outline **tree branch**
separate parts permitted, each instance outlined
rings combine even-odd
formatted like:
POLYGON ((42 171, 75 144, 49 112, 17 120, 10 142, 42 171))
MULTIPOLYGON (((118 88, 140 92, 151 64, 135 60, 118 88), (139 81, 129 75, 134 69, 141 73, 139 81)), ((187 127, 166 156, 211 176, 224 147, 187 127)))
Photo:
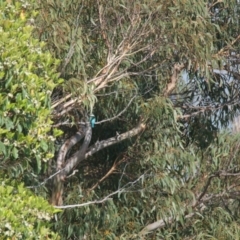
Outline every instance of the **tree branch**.
MULTIPOLYGON (((63 191, 64 187, 63 182, 65 180, 66 176, 70 171, 66 173, 66 168, 63 168, 63 163, 66 152, 65 149, 67 147, 64 147, 62 152, 62 156, 60 153, 57 164, 57 170, 61 170, 61 172, 55 176, 53 183, 54 188, 52 194, 52 198, 51 203, 54 205, 62 205, 63 203, 62 194, 63 196, 63 191)), ((80 150, 78 151, 80 156, 84 156, 92 137, 92 129, 89 122, 88 124, 87 122, 86 127, 85 138, 80 150)), ((81 135, 76 136, 78 137, 74 137, 69 140, 73 140, 68 143, 68 145, 73 146, 75 142, 76 142, 83 136, 81 135)), ((74 162, 75 158, 69 165, 70 169, 72 170, 76 163, 74 162)))
POLYGON ((239 39, 240 41, 240 35, 238 35, 231 43, 224 47, 216 54, 217 56, 226 55, 226 52, 228 52, 231 46, 232 47, 235 43, 237 43, 239 39))
MULTIPOLYGON (((175 219, 176 218, 170 217, 166 219, 162 219, 148 225, 138 234, 142 237, 150 232, 155 230, 161 228, 165 227, 167 224, 171 224, 175 219)), ((189 214, 184 216, 185 220, 186 219, 193 217, 195 214, 196 213, 191 213, 189 214)))
POLYGON ((58 157, 57 160, 57 170, 63 169, 62 168, 64 164, 65 157, 68 151, 84 137, 86 129, 84 129, 83 132, 78 132, 73 136, 69 139, 65 141, 65 142, 61 147, 59 151, 58 157))
POLYGON ((99 180, 88 190, 90 191, 94 190, 96 187, 108 177, 117 169, 117 166, 123 162, 124 162, 125 159, 124 158, 122 159, 121 160, 117 162, 117 161, 116 159, 113 165, 107 173, 99 180))
POLYGON ((217 177, 217 175, 211 175, 208 179, 206 184, 202 192, 198 198, 197 202, 195 204, 196 206, 198 202, 201 201, 201 200, 206 193, 209 186, 210 186, 211 180, 215 177, 217 177))
POLYGON ((104 202, 108 200, 111 200, 111 197, 117 194, 124 193, 124 192, 128 192, 128 189, 131 188, 140 181, 142 180, 144 174, 142 175, 134 181, 133 182, 129 182, 121 188, 111 193, 102 199, 100 200, 90 201, 85 203, 79 204, 68 205, 62 206, 55 206, 55 208, 62 209, 67 209, 71 208, 82 207, 94 204, 99 204, 104 202))
MULTIPOLYGON (((240 173, 231 173, 224 171, 219 171, 211 175, 208 179, 202 192, 199 196, 196 202, 192 206, 191 204, 191 208, 195 208, 198 206, 202 207, 201 206, 202 204, 207 202, 214 198, 221 198, 221 200, 224 195, 228 196, 229 194, 229 198, 238 198, 240 194, 239 190, 234 192, 223 191, 222 193, 218 194, 214 194, 206 195, 209 185, 210 187, 211 180, 215 177, 228 176, 240 176, 240 173)), ((156 229, 165 227, 168 224, 170 224, 174 222, 176 218, 170 217, 168 218, 159 220, 146 226, 140 233, 140 236, 143 236, 147 234, 152 231, 156 230, 156 229)), ((196 210, 195 212, 188 214, 184 216, 185 219, 193 217, 196 213, 196 210)), ((199 210, 202 211, 205 209, 204 204, 203 207, 199 210)))
POLYGON ((93 155, 95 153, 107 147, 120 142, 128 138, 130 138, 138 134, 146 128, 144 127, 146 127, 144 123, 140 123, 137 127, 129 131, 114 137, 110 138, 106 140, 103 140, 99 142, 96 142, 93 146, 89 148, 85 154, 82 154, 82 151, 80 150, 76 152, 73 156, 68 159, 65 165, 64 169, 65 174, 69 174, 72 169, 82 161, 93 155))
POLYGON ((176 86, 178 79, 179 75, 184 68, 185 67, 183 63, 181 64, 174 64, 173 71, 171 78, 170 84, 169 82, 165 90, 164 95, 164 96, 168 96, 174 89, 176 86))

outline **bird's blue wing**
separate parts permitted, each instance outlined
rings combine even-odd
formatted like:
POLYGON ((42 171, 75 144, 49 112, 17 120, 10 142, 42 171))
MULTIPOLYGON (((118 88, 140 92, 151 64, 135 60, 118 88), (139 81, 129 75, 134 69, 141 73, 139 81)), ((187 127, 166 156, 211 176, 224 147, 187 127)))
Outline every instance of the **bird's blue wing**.
POLYGON ((94 128, 95 122, 96 122, 96 118, 93 116, 91 116, 90 119, 90 123, 92 128, 94 128))

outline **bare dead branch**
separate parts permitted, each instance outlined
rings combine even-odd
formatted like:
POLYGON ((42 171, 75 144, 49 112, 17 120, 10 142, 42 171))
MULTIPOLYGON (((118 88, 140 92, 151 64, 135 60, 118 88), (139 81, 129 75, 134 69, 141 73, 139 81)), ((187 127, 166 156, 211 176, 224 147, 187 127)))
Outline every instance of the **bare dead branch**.
MULTIPOLYGON (((126 107, 120 112, 115 116, 111 118, 105 119, 101 121, 96 122, 95 125, 102 124, 102 123, 112 121, 116 119, 122 115, 129 107, 133 101, 137 96, 138 95, 136 95, 132 97, 126 107)), ((75 123, 71 122, 70 123, 67 119, 67 121, 60 123, 52 125, 50 126, 53 127, 58 127, 64 125, 72 125, 75 123)), ((85 122, 77 122, 77 124, 85 125, 87 123, 85 122)))
MULTIPOLYGON (((149 30, 147 21, 144 25, 140 25, 140 18, 139 9, 135 9, 136 14, 130 17, 131 23, 126 30, 124 30, 125 33, 122 40, 119 45, 115 49, 114 54, 110 53, 112 46, 108 45, 110 44, 109 39, 105 36, 106 43, 109 53, 107 59, 107 63, 93 78, 88 81, 88 83, 95 83, 95 88, 94 93, 106 87, 109 83, 117 81, 128 76, 127 68, 119 72, 119 65, 125 60, 131 56, 135 55, 140 52, 146 52, 146 56, 137 63, 133 63, 134 67, 138 65, 145 61, 154 54, 155 50, 155 42, 147 43, 146 45, 142 45, 144 37, 149 34, 150 34, 151 30, 149 30)), ((61 99, 60 99, 53 103, 52 110, 61 105, 61 111, 55 114, 57 118, 58 117, 63 115, 70 111, 74 106, 76 104, 80 104, 83 100, 81 96, 72 99, 72 94, 68 94, 68 95, 61 99)), ((105 24, 103 20, 103 10, 100 1, 98 1, 99 15, 100 22, 102 29, 102 34, 107 35, 104 34, 105 30, 105 24)), ((151 16, 148 17, 151 19, 151 16)))
POLYGON ((112 166, 106 174, 93 185, 89 190, 90 191, 94 190, 97 186, 111 175, 116 169, 116 166, 119 165, 114 162, 113 166, 112 166))
MULTIPOLYGON (((136 135, 145 129, 145 124, 141 123, 135 128, 127 132, 115 137, 95 143, 93 146, 88 149, 89 144, 91 140, 92 134, 92 130, 90 126, 90 123, 87 123, 84 141, 79 151, 78 151, 71 156, 66 162, 64 168, 63 165, 63 160, 62 162, 58 164, 60 169, 60 173, 55 176, 53 182, 54 186, 54 190, 52 193, 52 198, 51 203, 54 205, 59 206, 63 204, 63 198, 62 200, 63 190, 64 186, 63 183, 67 175, 82 161, 87 158, 91 156, 95 153, 104 148, 122 141, 128 138, 130 138, 136 135)), ((66 151, 63 151, 63 156, 65 152, 66 151)), ((73 141, 72 145, 75 142, 73 141)))

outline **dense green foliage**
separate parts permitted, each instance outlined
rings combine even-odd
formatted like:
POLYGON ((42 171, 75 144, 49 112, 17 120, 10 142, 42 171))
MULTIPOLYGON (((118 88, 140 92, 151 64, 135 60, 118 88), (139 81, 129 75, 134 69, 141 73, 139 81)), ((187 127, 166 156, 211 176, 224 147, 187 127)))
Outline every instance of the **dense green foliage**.
POLYGON ((47 201, 39 197, 34 196, 30 191, 25 189, 21 183, 23 181, 34 183, 35 174, 40 173, 43 164, 54 156, 54 136, 49 135, 51 120, 49 117, 50 113, 50 99, 52 92, 58 81, 58 76, 56 69, 58 62, 51 56, 49 52, 43 51, 44 43, 41 43, 32 37, 32 26, 29 25, 32 18, 36 17, 36 13, 31 6, 30 3, 18 1, 11 3, 11 1, 0 1, 0 175, 1 179, 0 194, 1 198, 0 205, 0 239, 56 239, 57 235, 50 230, 49 222, 56 211, 51 207, 47 201), (10 178, 17 181, 6 181, 10 178))
MULTIPOLYGON (((235 0, 218 1, 166 0, 112 1, 92 0, 88 1, 42 0, 29 5, 38 11, 38 15, 32 10, 32 20, 25 22, 27 11, 20 5, 15 22, 8 25, 25 24, 21 31, 2 31, 7 35, 23 40, 12 46, 10 40, 3 41, 6 46, 4 51, 17 62, 14 66, 6 67, 2 76, 0 97, 7 99, 3 104, 4 111, 1 137, 2 165, 12 173, 16 162, 21 169, 21 180, 28 185, 43 184, 44 188, 38 193, 60 208, 65 208, 52 222, 51 229, 65 239, 240 239, 239 220, 239 135, 224 130, 239 111, 239 74, 238 70, 239 28, 239 3, 235 0), (56 62, 46 51, 61 60, 58 70, 65 82, 57 87, 56 62), (89 117, 93 113, 98 121, 93 129, 89 127, 89 117), (15 114, 16 109, 26 112, 28 116, 15 114), (35 46, 41 46, 39 52, 34 51, 35 46), (17 34, 25 34, 29 37, 21 38, 17 34), (31 39, 33 49, 28 46, 31 39), (42 45, 36 39, 47 43, 42 45), (20 74, 14 75, 17 68, 20 74), (52 157, 48 164, 43 163, 52 157), (23 81, 29 88, 22 86, 23 81), (62 135, 55 137, 62 130, 62 135), (34 178, 35 184, 29 181, 34 178), (60 174, 54 175, 58 170, 60 174)), ((4 25, 8 26, 6 12, 4 25)))
POLYGON ((15 170, 15 174, 20 174, 31 165, 37 173, 40 171, 42 161, 46 161, 53 157, 54 149, 54 138, 48 135, 50 128, 51 121, 49 117, 50 111, 50 97, 53 89, 56 85, 57 81, 57 76, 56 71, 57 61, 52 58, 50 54, 42 51, 44 44, 39 42, 31 37, 32 32, 32 28, 24 18, 30 19, 37 15, 32 9, 29 15, 29 3, 21 3, 17 1, 15 5, 1 2, 1 17, 0 28, 1 34, 0 49, 1 53, 0 58, 0 130, 1 169, 9 171, 15 170))
POLYGON ((47 203, 47 201, 42 198, 34 196, 32 193, 21 185, 11 182, 6 182, 3 180, 1 180, 0 192, 1 196, 0 207, 0 233, 1 239, 57 239, 57 234, 54 234, 49 228, 49 222, 53 214, 57 212, 54 208, 47 203))

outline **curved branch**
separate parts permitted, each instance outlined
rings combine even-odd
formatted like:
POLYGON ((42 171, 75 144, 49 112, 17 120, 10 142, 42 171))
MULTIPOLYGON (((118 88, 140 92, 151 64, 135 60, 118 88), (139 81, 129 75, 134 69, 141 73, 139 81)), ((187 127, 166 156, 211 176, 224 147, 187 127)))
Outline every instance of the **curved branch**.
MULTIPOLYGON (((106 147, 122 141, 126 139, 134 136, 141 132, 141 131, 145 129, 145 124, 141 123, 137 127, 127 132, 114 137, 107 140, 104 140, 100 142, 96 142, 93 146, 86 150, 85 150, 86 144, 87 146, 86 141, 83 149, 83 147, 70 158, 65 165, 64 169, 63 167, 64 163, 64 156, 66 156, 66 152, 74 145, 82 139, 83 135, 85 135, 85 131, 86 131, 86 135, 88 135, 88 142, 90 137, 89 132, 87 134, 86 128, 84 132, 84 133, 80 132, 77 133, 67 141, 64 144, 61 148, 60 152, 62 151, 61 161, 59 157, 58 162, 58 171, 53 174, 38 185, 34 186, 30 186, 26 188, 32 188, 39 187, 43 185, 48 181, 52 179, 54 179, 54 184, 56 184, 63 181, 66 175, 67 174, 80 162, 88 157, 93 155, 96 152, 106 147), (88 152, 83 155, 80 151, 83 151, 88 152), (79 159, 76 158, 79 156, 79 159), (73 162, 76 161, 78 162, 73 162)), ((62 205, 60 204, 56 204, 54 199, 57 197, 52 195, 52 201, 53 205, 62 205)), ((91 128, 87 130, 91 131, 91 128)))
MULTIPOLYGON (((59 174, 57 174, 53 181, 53 189, 51 203, 58 206, 63 204, 63 199, 62 199, 64 187, 63 183, 68 173, 64 167, 63 169, 63 163, 66 153, 67 147, 63 144, 62 154, 60 153, 57 164, 58 170, 61 170, 59 174)), ((79 151, 79 154, 84 156, 92 137, 92 129, 90 125, 90 123, 89 122, 86 126, 85 136, 84 141, 79 151)), ((76 136, 76 135, 72 138, 69 139, 73 141, 68 141, 68 146, 73 146, 82 136, 81 134, 76 136)), ((72 170, 75 165, 74 161, 70 164, 72 164, 71 169, 72 170)))
POLYGON ((219 177, 216 175, 211 175, 208 179, 206 184, 205 184, 204 188, 202 192, 198 198, 197 202, 198 200, 198 202, 201 201, 201 200, 206 193, 208 189, 209 185, 210 187, 211 180, 215 177, 219 177))
POLYGON ((62 168, 64 164, 65 157, 68 151, 75 145, 84 137, 85 133, 86 132, 80 132, 80 131, 78 132, 64 143, 61 147, 59 151, 58 157, 57 160, 57 170, 63 169, 62 168))
MULTIPOLYGON (((96 142, 93 146, 88 149, 86 153, 84 151, 84 155, 82 150, 83 149, 81 149, 74 154, 73 156, 68 159, 65 166, 64 171, 66 175, 70 173, 74 167, 80 163, 82 161, 91 156, 95 153, 107 147, 120 142, 128 138, 130 138, 138 134, 145 129, 146 125, 144 123, 140 123, 137 127, 129 131, 114 137, 98 142, 96 142)), ((86 135, 85 139, 87 137, 87 133, 86 131, 86 135)))
POLYGON ((70 173, 71 170, 79 163, 79 159, 85 158, 84 157, 90 143, 92 136, 92 129, 89 122, 88 124, 87 122, 87 127, 84 141, 79 151, 76 152, 73 156, 69 158, 65 165, 63 173, 66 175, 70 173))

